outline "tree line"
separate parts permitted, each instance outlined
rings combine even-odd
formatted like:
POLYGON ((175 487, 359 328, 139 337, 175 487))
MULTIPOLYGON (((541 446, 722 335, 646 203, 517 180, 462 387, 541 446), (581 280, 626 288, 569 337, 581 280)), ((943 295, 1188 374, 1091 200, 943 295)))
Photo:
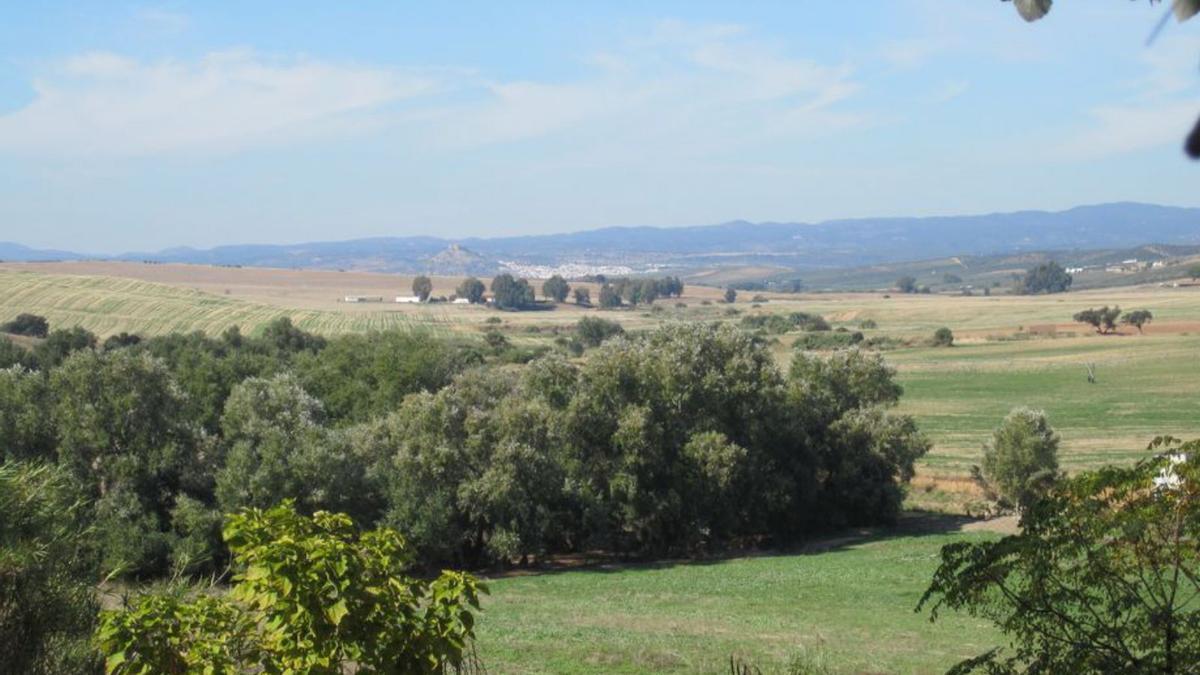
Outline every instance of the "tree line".
POLYGON ((47 462, 63 467, 90 508, 106 569, 137 578, 218 572, 229 560, 219 534, 223 517, 245 507, 268 508, 290 498, 304 514, 322 510, 345 513, 362 526, 388 524, 406 535, 423 564, 483 565, 597 547, 631 555, 682 553, 763 537, 779 542, 840 525, 886 522, 899 511, 902 482, 929 445, 910 418, 885 413, 901 394, 892 372, 878 357, 849 351, 826 359, 800 353, 787 373, 779 371, 760 340, 731 326, 686 325, 628 337, 611 324, 584 327, 591 344, 604 343, 580 364, 554 352, 519 368, 490 364, 480 347, 395 331, 322 339, 281 320, 253 338, 232 329, 216 339, 198 334, 86 341, 67 351, 8 346, 0 373, 0 441, 5 461, 47 462))

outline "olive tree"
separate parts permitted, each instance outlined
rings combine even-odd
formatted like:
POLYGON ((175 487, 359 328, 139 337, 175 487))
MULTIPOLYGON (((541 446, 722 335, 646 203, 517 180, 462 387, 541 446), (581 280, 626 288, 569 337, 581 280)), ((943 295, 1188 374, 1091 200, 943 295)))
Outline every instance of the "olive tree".
POLYGON ((1121 323, 1136 327, 1139 333, 1143 333, 1143 326, 1153 320, 1153 314, 1148 310, 1142 309, 1126 312, 1121 319, 1121 323))

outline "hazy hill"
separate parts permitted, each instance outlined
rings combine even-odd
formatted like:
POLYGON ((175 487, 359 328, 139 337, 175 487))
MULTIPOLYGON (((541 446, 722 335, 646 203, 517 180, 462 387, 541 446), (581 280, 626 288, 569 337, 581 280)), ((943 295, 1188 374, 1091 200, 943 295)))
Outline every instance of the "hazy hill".
MULTIPOLYGON (((1077 207, 1063 212, 1027 211, 981 215, 914 218, 871 218, 829 221, 815 224, 733 222, 716 225, 672 228, 616 227, 561 234, 489 238, 390 237, 287 245, 235 245, 203 250, 180 248, 157 252, 126 254, 123 259, 252 266, 297 267, 443 273, 487 273, 499 268, 501 261, 548 265, 577 262, 626 265, 635 269, 667 267, 683 270, 731 266, 760 266, 803 271, 866 266, 953 256, 984 256, 1039 251, 1128 248, 1152 242, 1171 245, 1200 245, 1200 209, 1128 203, 1077 207)), ((17 247, 12 255, 0 244, 0 258, 24 259, 81 257, 59 252, 43 252, 17 247)))

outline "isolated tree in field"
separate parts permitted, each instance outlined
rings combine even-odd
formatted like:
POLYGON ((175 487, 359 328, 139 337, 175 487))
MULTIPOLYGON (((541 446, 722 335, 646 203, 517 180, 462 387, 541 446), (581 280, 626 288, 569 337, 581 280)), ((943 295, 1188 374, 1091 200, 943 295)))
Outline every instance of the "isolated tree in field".
POLYGON ((951 330, 947 327, 941 327, 935 331, 932 340, 933 347, 948 347, 953 346, 954 340, 954 336, 951 330))
POLYGON ((26 313, 18 315, 15 319, 0 325, 0 332, 31 337, 45 338, 49 331, 49 325, 47 320, 43 317, 37 315, 26 313))
POLYGON ((348 516, 323 512, 305 518, 287 502, 267 511, 249 510, 230 517, 223 532, 239 570, 227 595, 200 594, 190 601, 170 593, 150 593, 137 597, 128 609, 103 612, 97 638, 110 674, 230 672, 305 673, 328 675, 343 673, 446 673, 462 666, 474 634, 475 611, 486 588, 469 575, 445 571, 430 582, 406 574, 409 555, 405 540, 395 530, 381 529, 360 534, 348 516))
POLYGON ((951 672, 1011 673, 1174 674, 1194 673, 1200 658, 1200 606, 1196 603, 1200 587, 1200 443, 1179 444, 1172 439, 1157 439, 1150 448, 1164 453, 1131 467, 1111 466, 1063 480, 1022 516, 1020 533, 994 541, 953 543, 942 548, 941 562, 917 609, 930 605, 934 621, 943 606, 994 622, 1012 645, 1011 653, 1000 647, 959 664, 951 672))
POLYGON ((1187 276, 1189 276, 1193 282, 1200 280, 1200 263, 1189 266, 1187 272, 1187 276))
POLYGON ((1134 326, 1138 329, 1139 333, 1143 333, 1143 327, 1146 323, 1150 323, 1153 319, 1153 314, 1148 310, 1140 309, 1127 312, 1121 317, 1121 323, 1134 326))
POLYGON ((724 296, 724 302, 729 304, 733 304, 736 300, 738 295, 736 290, 732 287, 728 287, 725 291, 724 296))
POLYGON ((1060 265, 1054 260, 1031 267, 1017 282, 1015 289, 1017 293, 1027 295, 1058 293, 1068 291, 1074 278, 1060 265))
POLYGON ((418 297, 421 302, 427 301, 432 294, 433 286, 431 279, 427 276, 423 275, 419 275, 413 279, 412 288, 414 295, 418 297))
POLYGON ((600 307, 605 309, 620 307, 622 303, 621 295, 617 289, 611 284, 607 283, 601 287, 599 299, 600 307))
POLYGON ((535 300, 533 289, 526 279, 515 279, 511 274, 505 273, 495 277, 492 282, 491 287, 496 307, 502 309, 524 309, 534 304, 535 300))
POLYGON ((917 280, 911 276, 905 276, 898 278, 895 284, 897 290, 902 293, 911 294, 918 292, 917 280))
POLYGON ((460 283, 456 290, 457 297, 466 298, 471 304, 477 304, 482 301, 486 288, 483 282, 475 277, 469 277, 460 283))
MULTIPOLYGON (((1018 12, 1024 20, 1031 22, 1041 19, 1051 10, 1052 0, 1012 0, 1018 12)), ((1172 10, 1178 22, 1183 22, 1200 13, 1200 0, 1172 0, 1172 10)), ((1185 152, 1194 159, 1200 159, 1200 121, 1199 119, 1185 141, 1185 152)), ((1150 0, 1152 5, 1159 0, 1150 0)))
POLYGON ((984 448, 981 472, 983 482, 1002 504, 1026 511, 1045 493, 1058 477, 1058 452, 1059 438, 1048 422, 1044 412, 1025 408, 1017 408, 1007 415, 984 448))
POLYGON ((554 275, 543 283, 542 288, 542 293, 544 297, 554 300, 557 304, 565 301, 570 291, 570 287, 566 280, 560 275, 554 275))
POLYGON ((1107 305, 1100 308, 1091 308, 1078 312, 1073 316, 1073 320, 1080 323, 1084 323, 1092 326, 1096 329, 1098 333, 1105 334, 1115 329, 1117 320, 1121 313, 1120 307, 1109 308, 1107 305))
POLYGON ((581 287, 576 287, 573 291, 575 304, 582 306, 588 306, 591 304, 590 293, 589 289, 581 287))

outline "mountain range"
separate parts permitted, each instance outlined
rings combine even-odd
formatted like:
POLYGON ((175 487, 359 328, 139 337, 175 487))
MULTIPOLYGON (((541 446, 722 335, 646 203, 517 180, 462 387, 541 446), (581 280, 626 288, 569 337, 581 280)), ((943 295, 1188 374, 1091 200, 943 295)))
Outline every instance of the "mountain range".
MULTIPOLYGON (((642 271, 711 269, 715 267, 755 266, 798 270, 844 268, 957 255, 985 255, 1054 250, 1108 249, 1152 244, 1200 245, 1200 209, 1124 202, 1078 207, 1059 212, 1025 211, 979 215, 843 219, 817 223, 731 222, 715 225, 665 228, 651 227, 612 227, 563 234, 453 239, 425 236, 383 237, 343 241, 277 245, 229 245, 209 249, 173 248, 151 253, 127 253, 114 259, 244 266, 341 269, 452 274, 488 274, 503 269, 594 266, 642 271)), ((95 257, 70 252, 33 249, 16 244, 0 243, 0 260, 82 259, 95 257)))

